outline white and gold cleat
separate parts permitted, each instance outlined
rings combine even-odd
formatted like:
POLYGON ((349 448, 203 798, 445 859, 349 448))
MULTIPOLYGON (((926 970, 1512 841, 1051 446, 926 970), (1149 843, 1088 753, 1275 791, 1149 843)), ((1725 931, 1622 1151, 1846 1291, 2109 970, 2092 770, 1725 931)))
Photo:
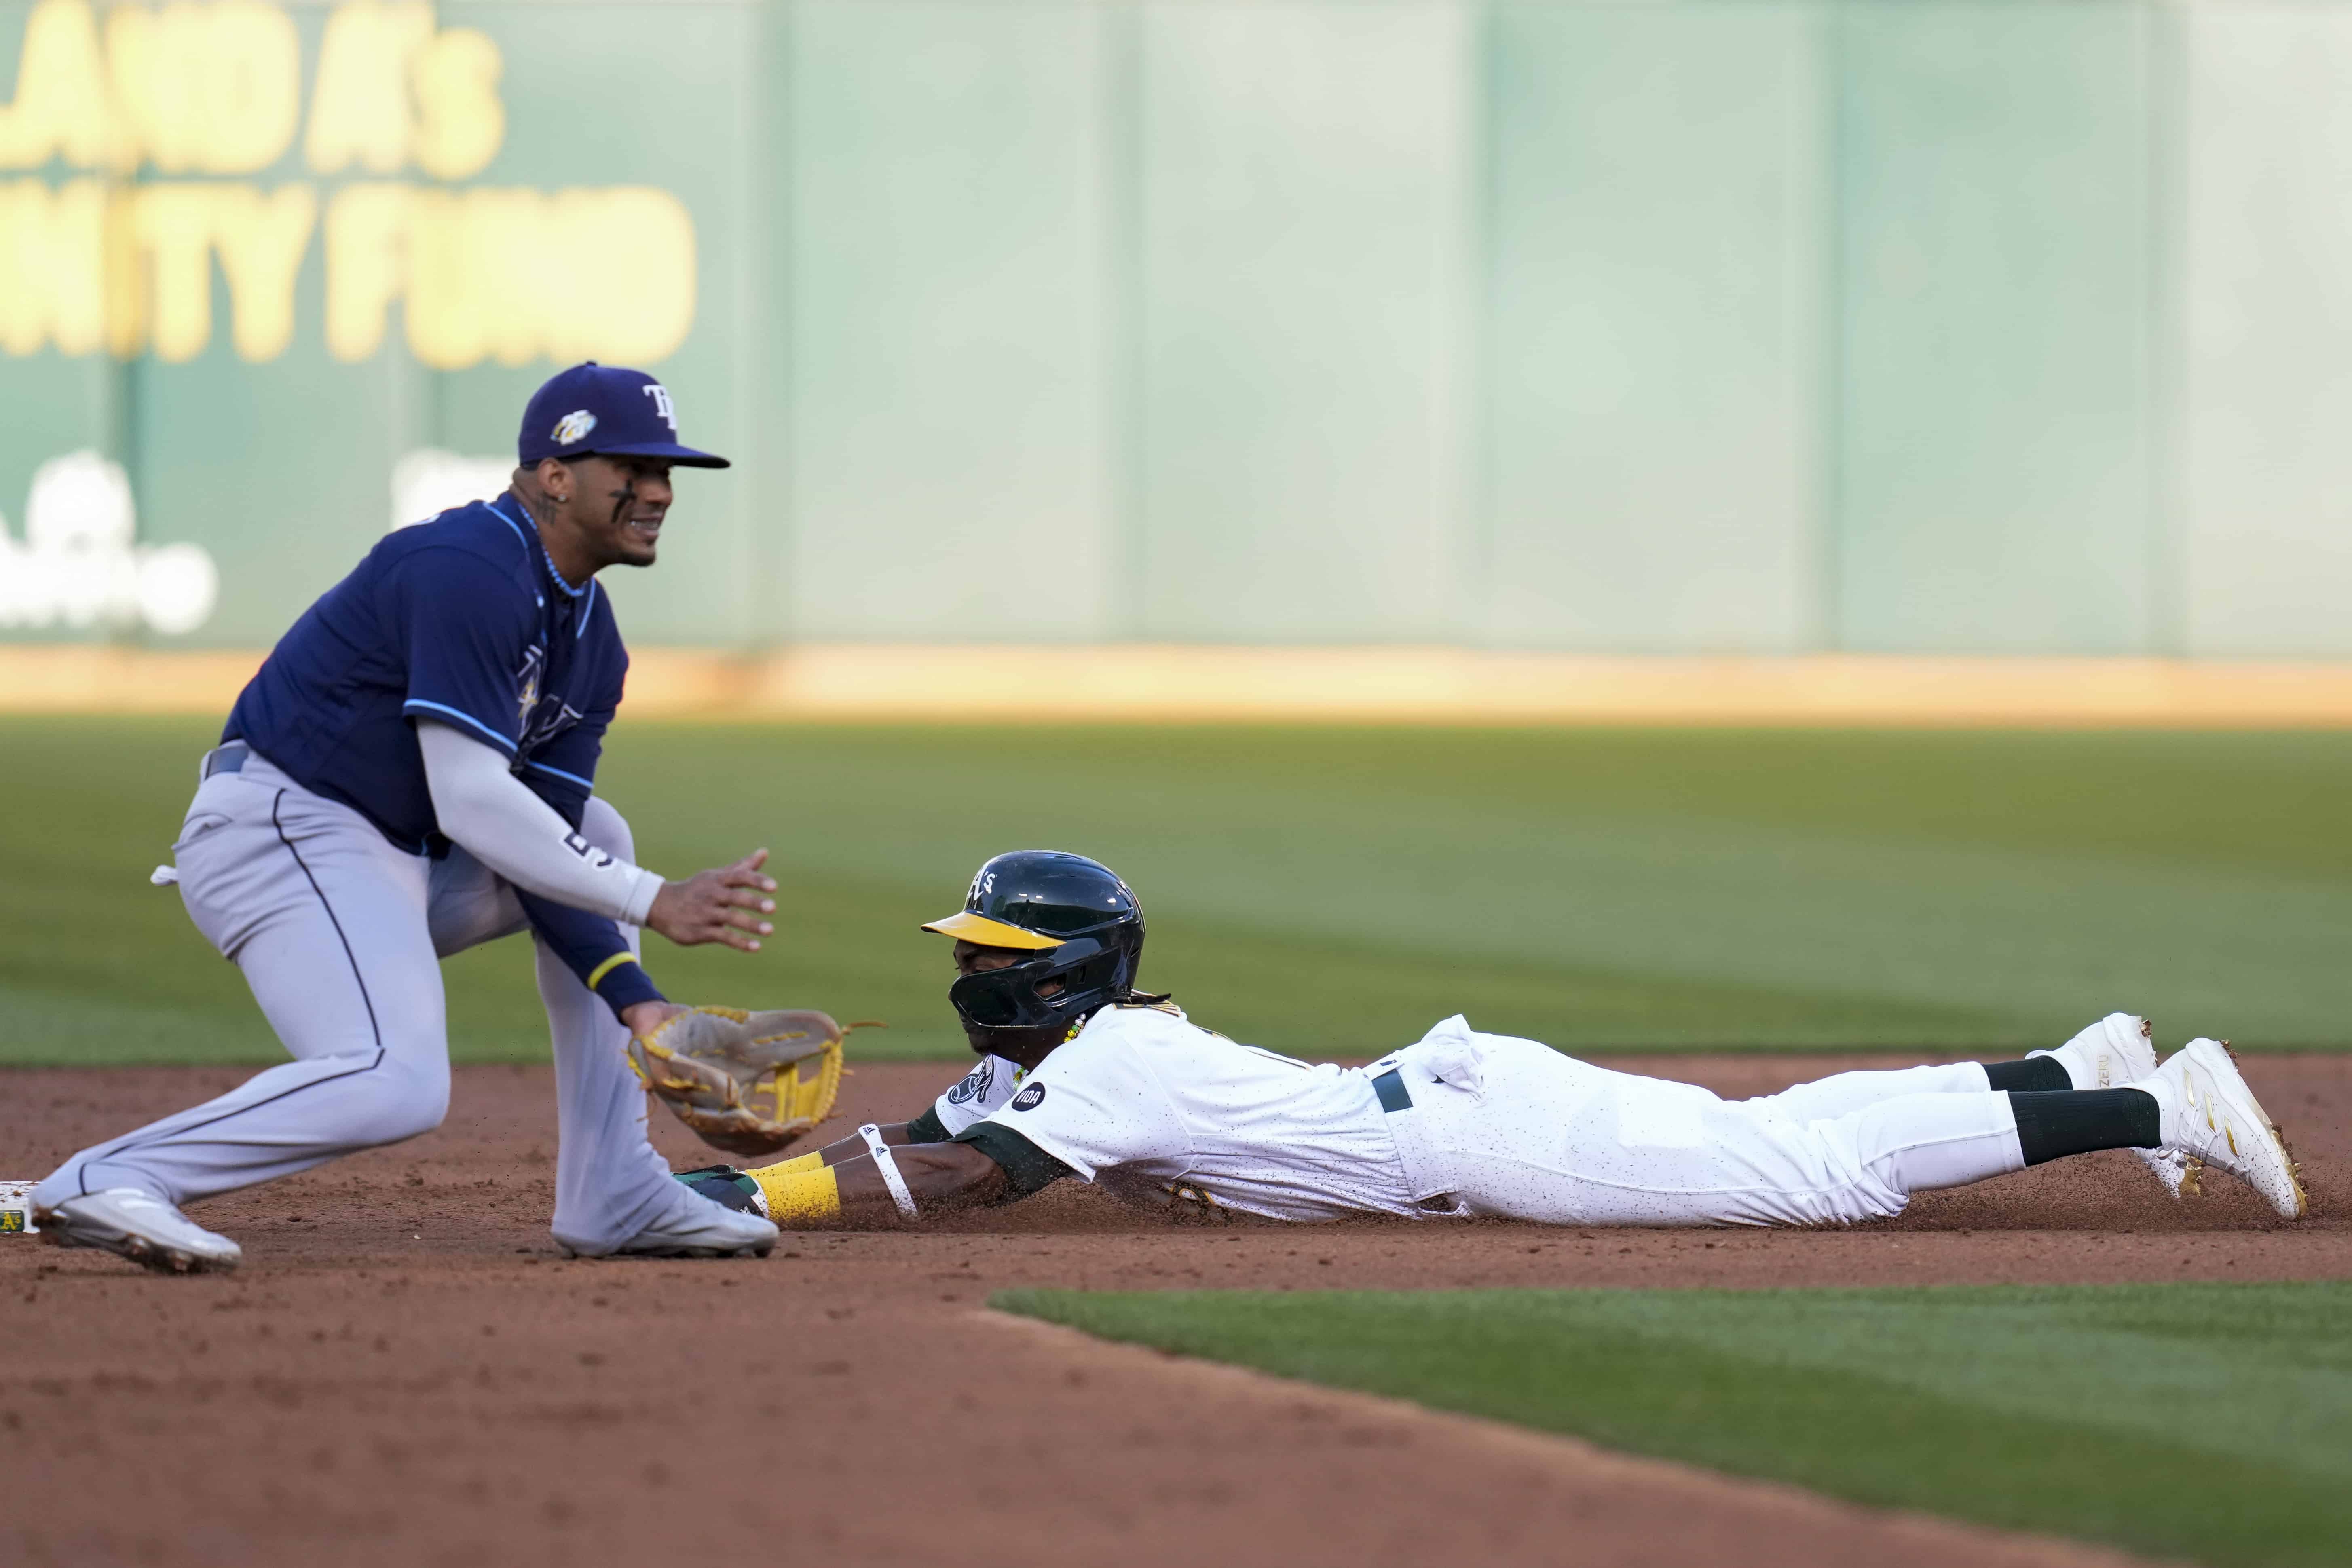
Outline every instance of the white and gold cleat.
POLYGON ((2217 1167, 2254 1187, 2283 1218, 2302 1218, 2308 1206, 2298 1167, 2281 1132, 2251 1092, 2225 1043, 2201 1037, 2193 1040, 2148 1077, 2125 1086, 2147 1091, 2158 1100, 2161 1116, 2162 1149, 2183 1163, 2183 1193, 2201 1194, 2200 1178, 2205 1167, 2217 1167))
MULTIPOLYGON (((2028 1057, 2047 1056, 2058 1060, 2066 1069, 2074 1089, 2080 1090, 2128 1087, 2158 1071, 2150 1022, 2137 1016, 2115 1012, 2088 1026, 2058 1048, 2029 1052, 2028 1057)), ((2132 1149, 2174 1199, 2179 1199, 2192 1174, 2189 1162, 2170 1149, 2132 1149)))
POLYGON ((2084 1090, 2126 1087, 2158 1070, 2151 1026, 2145 1017, 2115 1012, 2082 1030, 2059 1048, 2028 1052, 2028 1057, 2053 1057, 2065 1068, 2074 1090, 2084 1090))

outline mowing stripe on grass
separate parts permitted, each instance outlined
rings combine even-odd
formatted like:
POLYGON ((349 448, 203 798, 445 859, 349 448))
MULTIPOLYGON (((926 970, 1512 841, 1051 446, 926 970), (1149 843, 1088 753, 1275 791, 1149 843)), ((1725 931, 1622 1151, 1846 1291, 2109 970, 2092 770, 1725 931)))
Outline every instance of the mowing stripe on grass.
POLYGON ((1804 1486, 1853 1500, 2091 1540, 2224 1567, 2342 1564, 2352 1539, 2352 1282, 1759 1291, 1006 1292, 994 1304, 1110 1338, 1585 1437, 1614 1447, 1804 1486))
MULTIPOLYGON (((859 1055, 966 1057, 949 1006, 947 944, 915 929, 958 905, 973 866, 1003 848, 1044 845, 1086 852, 1118 867, 1143 896, 1153 931, 1143 979, 1223 1033, 1297 1055, 1370 1058, 1411 1041, 1448 1014, 1569 1049, 1887 1047, 2008 1051, 2055 1042, 2115 1007, 2153 1015, 2169 1041, 2205 1032, 2247 1046, 2346 1045, 2352 1011, 2352 836, 2335 803, 2352 763, 2352 736, 1190 729, 691 727, 625 721, 611 739, 598 785, 628 816, 646 863, 676 875, 768 845, 782 888, 774 936, 757 955, 649 942, 647 967, 673 996, 789 1000, 894 1026, 852 1047, 859 1055)), ((0 1029, 0 1063, 279 1058, 241 984, 147 873, 168 855, 214 724, 0 717, 13 807, 0 825, 0 983, 68 1026, 0 1029)), ((548 1046, 524 942, 511 940, 445 966, 454 1047, 462 1059, 543 1059, 548 1046)))

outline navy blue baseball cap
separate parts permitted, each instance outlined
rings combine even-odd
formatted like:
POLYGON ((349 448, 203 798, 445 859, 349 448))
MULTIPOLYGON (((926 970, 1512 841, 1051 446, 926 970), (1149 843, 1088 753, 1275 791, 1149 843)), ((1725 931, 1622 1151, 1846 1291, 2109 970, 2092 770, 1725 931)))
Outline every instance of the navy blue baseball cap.
POLYGON ((670 393, 661 383, 641 371, 588 362, 560 372, 532 395, 523 416, 518 447, 520 466, 530 467, 546 458, 570 459, 593 455, 656 457, 681 466, 717 468, 730 467, 728 459, 680 445, 670 393))

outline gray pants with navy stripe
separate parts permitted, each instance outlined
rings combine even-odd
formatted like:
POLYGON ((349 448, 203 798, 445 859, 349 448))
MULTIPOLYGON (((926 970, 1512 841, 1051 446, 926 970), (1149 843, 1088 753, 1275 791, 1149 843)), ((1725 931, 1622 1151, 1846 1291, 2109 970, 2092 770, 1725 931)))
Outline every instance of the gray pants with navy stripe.
MULTIPOLYGON (((182 897, 195 925, 244 974, 268 1021, 294 1059, 211 1101, 77 1153, 37 1188, 34 1202, 50 1205, 84 1192, 130 1185, 179 1205, 298 1172, 348 1152, 408 1139, 440 1124, 451 1088, 439 958, 525 928, 512 889, 460 848, 438 863, 396 847, 355 811, 307 791, 257 754, 237 773, 219 773, 201 784, 174 848, 182 897)), ((694 1201, 646 1140, 645 1096, 625 1057, 626 1032, 604 1004, 541 942, 536 971, 552 1036, 558 1094, 559 1148, 553 1234, 583 1250, 606 1250, 694 1201)), ((601 847, 634 859, 627 824, 603 800, 590 800, 583 835, 601 847)))

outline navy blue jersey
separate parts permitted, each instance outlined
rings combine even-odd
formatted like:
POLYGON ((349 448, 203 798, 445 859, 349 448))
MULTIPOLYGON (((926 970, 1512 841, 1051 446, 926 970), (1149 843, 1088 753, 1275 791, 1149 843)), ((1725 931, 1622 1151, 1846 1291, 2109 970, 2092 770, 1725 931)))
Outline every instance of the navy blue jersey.
POLYGON ((418 853, 436 847, 437 830, 413 721, 431 718, 504 752, 519 776, 576 826, 592 785, 603 736, 621 700, 628 660, 607 600, 593 580, 575 590, 556 574, 526 513, 509 496, 465 507, 386 536, 347 577, 320 598, 281 639, 232 710, 223 738, 242 739, 309 789, 353 807, 401 847, 418 853))
MULTIPOLYGON (((233 708, 222 738, 241 739, 308 789, 356 809, 394 842, 413 852, 444 854, 414 721, 440 721, 506 753, 517 776, 577 829, 593 786, 604 735, 622 699, 628 659, 607 599, 593 581, 575 589, 555 572, 527 514, 510 495, 461 508, 384 537, 347 577, 318 600, 280 640, 233 708)), ((617 926, 607 919, 521 892, 526 915, 549 944, 615 1009, 660 995, 636 964, 609 962, 627 952, 617 926)))

